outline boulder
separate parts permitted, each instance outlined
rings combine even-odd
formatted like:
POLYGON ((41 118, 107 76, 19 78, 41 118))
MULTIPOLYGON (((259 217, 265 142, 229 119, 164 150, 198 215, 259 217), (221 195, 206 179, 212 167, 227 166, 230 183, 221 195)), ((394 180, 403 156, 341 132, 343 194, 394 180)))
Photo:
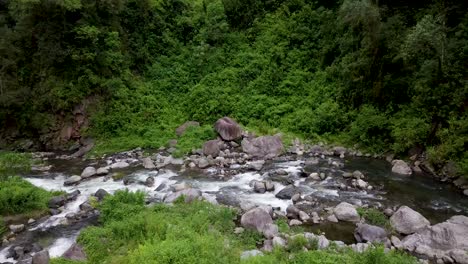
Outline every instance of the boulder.
POLYGON ((102 201, 104 198, 105 197, 110 194, 105 190, 103 189, 98 189, 94 195, 98 200, 98 201, 102 201))
POLYGON ((428 258, 439 258, 446 257, 456 259, 458 263, 468 263, 466 257, 466 251, 468 251, 468 217, 459 215, 452 217, 446 221, 432 226, 426 226, 419 230, 415 233, 404 238, 401 242, 402 249, 424 255, 428 258))
POLYGON ((202 195, 201 191, 196 189, 190 188, 186 189, 184 189, 180 191, 175 192, 168 195, 164 198, 164 202, 168 203, 172 203, 178 199, 179 197, 184 196, 185 198, 185 202, 188 203, 200 198, 202 195))
POLYGON ((199 168, 203 169, 206 168, 210 166, 210 163, 207 158, 201 158, 197 160, 197 164, 199 168))
POLYGON ((406 175, 411 175, 412 173, 411 167, 404 161, 402 160, 396 160, 392 161, 392 172, 397 174, 406 175))
POLYGON ((94 210, 94 207, 89 204, 91 203, 87 202, 85 202, 79 205, 79 209, 82 211, 88 212, 94 210))
POLYGON ((278 156, 282 153, 284 149, 282 141, 279 136, 264 136, 251 139, 246 138, 242 140, 241 144, 244 152, 256 158, 270 159, 278 156))
POLYGON ((423 216, 417 212, 406 206, 402 206, 394 213, 390 219, 390 222, 393 228, 398 232, 402 234, 408 235, 414 233, 419 230, 425 227, 430 225, 430 222, 423 216))
POLYGON ((314 172, 315 173, 311 173, 309 176, 312 180, 319 181, 323 180, 321 179, 319 173, 314 172))
POLYGON ((254 185, 254 191, 258 193, 265 193, 266 191, 266 187, 265 182, 261 181, 255 181, 253 185, 254 185))
POLYGON ((273 224, 273 222, 272 218, 268 212, 261 208, 256 207, 250 210, 243 214, 241 218, 241 225, 245 228, 253 229, 258 231, 259 232, 263 232, 263 231, 266 227, 269 224, 273 224))
POLYGON ((67 201, 71 201, 76 200, 81 193, 81 191, 80 190, 76 190, 74 191, 66 194, 66 199, 67 201))
POLYGON ((357 242, 364 243, 369 242, 374 243, 372 242, 385 243, 387 239, 387 232, 383 228, 376 226, 365 224, 358 224, 358 225, 354 232, 354 236, 357 242))
POLYGON ((468 189, 467 189, 463 191, 463 194, 466 196, 468 196, 468 189))
POLYGON ((155 169, 156 167, 154 163, 151 159, 152 158, 146 157, 142 159, 143 167, 146 169, 155 169))
POLYGON ((287 186, 278 192, 275 196, 276 198, 283 199, 290 199, 296 194, 300 193, 300 189, 297 187, 293 185, 288 185, 290 186, 287 186))
POLYGON ((361 179, 357 179, 355 182, 356 187, 360 188, 361 189, 365 189, 369 186, 368 183, 361 179))
POLYGON ((56 209, 64 205, 65 205, 66 201, 66 197, 63 195, 59 196, 55 196, 50 199, 48 203, 48 207, 54 209, 56 209))
POLYGON ((109 168, 107 167, 101 167, 97 169, 96 174, 99 176, 107 175, 109 172, 109 168))
POLYGON ((277 236, 272 239, 272 243, 274 247, 283 248, 286 246, 286 241, 282 238, 278 236, 277 236))
POLYGON ((265 181, 266 192, 267 191, 273 191, 275 190, 275 186, 272 181, 266 180, 268 181, 265 181))
POLYGON ((150 187, 154 186, 155 181, 154 177, 150 176, 148 177, 147 177, 145 181, 145 185, 148 187, 150 187))
POLYGON ((297 226, 302 225, 302 221, 295 219, 291 219, 289 223, 289 226, 297 226))
POLYGON ((218 120, 217 120, 214 126, 215 129, 223 140, 228 141, 232 141, 238 139, 242 137, 242 130, 239 124, 235 122, 235 121, 228 117, 224 117, 218 120))
POLYGON ((363 173, 361 171, 357 170, 352 173, 353 178, 357 179, 361 179, 365 178, 363 173))
POLYGON ((265 163, 265 161, 263 160, 257 160, 255 161, 247 162, 247 168, 252 170, 259 171, 262 169, 265 163))
POLYGON ((66 259, 72 260, 83 261, 87 259, 86 255, 82 248, 82 247, 75 243, 61 256, 66 259))
POLYGON ((77 175, 73 175, 73 176, 67 178, 64 182, 64 186, 67 186, 74 185, 80 182, 82 179, 81 177, 77 175))
POLYGON ((43 250, 38 252, 37 252, 33 255, 32 260, 32 264, 49 264, 50 258, 49 253, 47 250, 43 250))
POLYGON ((81 177, 84 178, 88 178, 92 176, 96 175, 96 169, 93 167, 86 167, 81 174, 81 177))
POLYGON ((335 207, 333 212, 338 220, 343 221, 353 222, 357 222, 361 219, 357 211, 354 207, 354 206, 346 202, 342 202, 335 207))
POLYGON ((321 236, 317 236, 317 239, 318 249, 323 249, 327 248, 330 244, 330 241, 323 235, 319 235, 321 236))
POLYGON ((279 234, 279 230, 277 225, 275 224, 266 224, 262 232, 266 239, 271 239, 278 235, 279 234))
POLYGON ((219 155, 220 151, 221 141, 217 140, 210 140, 205 142, 203 146, 203 154, 207 156, 217 157, 219 155))
POLYGON ((124 161, 121 161, 117 162, 111 165, 110 166, 111 169, 121 169, 129 167, 129 163, 128 163, 124 161))
POLYGON ((25 225, 23 224, 19 224, 17 225, 10 225, 9 227, 10 231, 16 234, 16 233, 20 233, 21 232, 25 229, 25 225))
POLYGON ((331 214, 333 215, 329 215, 327 218, 327 221, 334 223, 337 223, 338 221, 338 220, 334 214, 331 214))
POLYGON ((242 260, 244 260, 252 257, 259 256, 263 256, 263 253, 260 251, 256 249, 255 250, 251 250, 242 252, 240 258, 242 260))
POLYGON ((178 127, 175 131, 176 135, 180 137, 181 136, 182 136, 189 127, 198 127, 201 125, 198 122, 194 121, 188 121, 178 127))

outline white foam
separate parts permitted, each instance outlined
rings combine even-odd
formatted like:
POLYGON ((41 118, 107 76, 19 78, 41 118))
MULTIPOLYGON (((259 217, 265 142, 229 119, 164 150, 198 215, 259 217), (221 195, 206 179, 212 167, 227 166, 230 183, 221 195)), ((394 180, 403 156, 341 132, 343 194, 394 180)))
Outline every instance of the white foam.
POLYGON ((16 262, 13 258, 6 258, 7 253, 8 255, 8 249, 11 247, 8 247, 4 248, 4 249, 0 251, 0 263, 7 262, 17 263, 16 262))
POLYGON ((60 257, 74 244, 76 240, 76 236, 72 236, 74 237, 66 238, 64 237, 56 239, 53 244, 47 248, 49 252, 49 254, 51 258, 60 257))

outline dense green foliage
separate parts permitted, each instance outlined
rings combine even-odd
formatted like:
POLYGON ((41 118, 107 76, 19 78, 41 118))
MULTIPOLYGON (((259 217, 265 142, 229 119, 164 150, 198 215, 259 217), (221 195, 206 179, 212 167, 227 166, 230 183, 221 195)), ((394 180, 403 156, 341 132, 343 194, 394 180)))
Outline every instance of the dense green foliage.
POLYGON ((49 200, 54 194, 43 189, 37 187, 19 177, 9 177, 6 179, 0 180, 0 215, 8 215, 26 213, 34 211, 42 211, 47 210, 47 205, 49 200))
MULTIPOLYGON (((378 152, 388 150, 403 154, 413 147, 429 149, 432 161, 441 167, 448 158, 457 161, 460 169, 468 170, 468 95, 467 73, 468 49, 468 3, 462 0, 400 1, 345 0, 341 1, 267 0, 147 0, 73 1, 8 0, 0 2, 0 59, 0 125, 5 128, 16 128, 25 137, 37 137, 54 128, 56 116, 68 119, 74 106, 86 99, 93 102, 91 129, 85 132, 98 138, 98 152, 119 150, 138 146, 159 147, 175 136, 174 129, 184 121, 192 119, 208 125, 223 115, 232 116, 246 126, 259 131, 268 131, 273 128, 305 138, 330 138, 378 152)), ((198 146, 183 143, 182 152, 198 146)))
MULTIPOLYGON (((416 263, 414 258, 396 252, 384 253, 382 248, 371 250, 363 254, 358 254, 346 249, 342 250, 335 248, 323 251, 317 251, 312 248, 310 252, 304 252, 302 248, 312 242, 299 237, 291 241, 287 249, 276 249, 272 253, 262 257, 257 257, 244 261, 239 260, 242 250, 255 249, 262 236, 257 233, 247 231, 239 235, 233 234, 234 228, 235 212, 230 209, 205 202, 197 201, 186 205, 181 198, 173 206, 162 204, 144 207, 144 193, 131 193, 127 191, 119 191, 113 196, 107 196, 100 206, 102 226, 96 227, 89 227, 80 234, 78 242, 83 245, 88 257, 88 263, 214 263, 344 263, 416 263)), ((59 259, 52 262, 57 264, 72 263, 59 259)))
POLYGON ((12 175, 29 172, 31 170, 32 162, 33 162, 30 154, 26 154, 13 152, 0 152, 0 180, 12 175))

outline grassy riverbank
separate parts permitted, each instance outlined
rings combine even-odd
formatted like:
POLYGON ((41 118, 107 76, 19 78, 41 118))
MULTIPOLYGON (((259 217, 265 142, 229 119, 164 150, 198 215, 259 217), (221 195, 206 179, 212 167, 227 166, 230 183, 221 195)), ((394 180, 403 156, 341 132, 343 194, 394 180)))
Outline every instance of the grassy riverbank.
MULTIPOLYGON (((99 207, 101 211, 101 226, 87 228, 79 235, 78 242, 83 245, 88 258, 87 263, 175 263, 183 264, 190 263, 230 263, 270 264, 277 263, 339 263, 360 264, 364 263, 395 264, 417 263, 415 258, 396 252, 384 253, 383 249, 378 247, 360 255, 348 249, 339 249, 335 247, 325 250, 316 250, 316 245, 313 241, 299 240, 291 242, 287 248, 276 248, 272 253, 242 261, 239 256, 243 251, 257 248, 262 242, 262 235, 247 230, 239 235, 234 234, 236 212, 228 208, 199 201, 187 204, 181 199, 173 205, 158 204, 148 207, 144 207, 144 194, 119 191, 113 196, 108 196, 99 207), (304 252, 302 247, 308 247, 310 251, 304 252)), ((73 263, 65 260, 57 259, 51 262, 56 264, 73 263)))

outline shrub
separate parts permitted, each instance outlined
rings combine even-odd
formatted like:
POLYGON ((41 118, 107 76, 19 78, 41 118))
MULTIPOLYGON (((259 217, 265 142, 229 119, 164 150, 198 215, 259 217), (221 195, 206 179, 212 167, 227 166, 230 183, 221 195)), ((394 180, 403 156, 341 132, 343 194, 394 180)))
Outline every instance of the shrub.
POLYGON ((391 129, 390 128, 390 124, 387 116, 383 113, 371 106, 366 105, 362 107, 357 115, 355 120, 352 122, 349 134, 352 138, 371 150, 376 151, 380 151, 384 150, 390 136, 391 129))
POLYGON ((388 219, 384 214, 384 213, 376 209, 372 208, 358 208, 357 210, 360 216, 364 218, 365 218, 366 222, 372 225, 375 225, 380 226, 386 228, 390 228, 390 224, 388 219))
POLYGON ((30 154, 17 153, 13 152, 4 152, 0 151, 0 178, 9 176, 14 175, 21 173, 28 173, 31 169, 32 162, 31 158, 32 158, 30 154))

